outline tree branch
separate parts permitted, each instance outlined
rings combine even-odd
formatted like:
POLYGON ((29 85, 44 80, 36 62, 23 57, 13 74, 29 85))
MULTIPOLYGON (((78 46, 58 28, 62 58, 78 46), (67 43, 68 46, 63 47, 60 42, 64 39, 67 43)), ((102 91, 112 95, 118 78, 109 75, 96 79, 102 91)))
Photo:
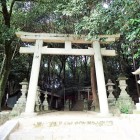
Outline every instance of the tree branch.
POLYGON ((2 74, 4 65, 6 57, 6 55, 4 53, 3 59, 0 70, 0 77, 2 74))
POLYGON ((10 27, 10 18, 7 7, 6 2, 6 0, 1 0, 2 11, 5 23, 6 26, 10 27))
POLYGON ((12 11, 15 1, 16 0, 13 0, 10 7, 9 15, 11 18, 12 11))

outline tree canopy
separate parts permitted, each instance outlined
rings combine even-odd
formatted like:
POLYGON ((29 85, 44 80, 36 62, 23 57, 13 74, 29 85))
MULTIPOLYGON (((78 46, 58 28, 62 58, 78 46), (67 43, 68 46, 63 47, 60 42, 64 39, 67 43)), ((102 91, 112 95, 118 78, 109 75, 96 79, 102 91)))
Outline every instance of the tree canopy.
MULTIPOLYGON (((118 56, 114 58, 103 58, 104 64, 104 68, 106 80, 109 78, 113 79, 115 82, 119 74, 122 73, 126 74, 126 76, 130 78, 129 83, 130 87, 135 86, 134 76, 130 73, 139 67, 140 49, 140 1, 138 0, 78 0, 56 0, 58 1, 50 0, 0 0, 0 65, 1 63, 0 72, 0 103, 2 98, 7 91, 6 90, 8 87, 8 81, 16 81, 15 84, 18 84, 22 79, 26 78, 29 80, 30 71, 31 67, 32 57, 31 55, 26 55, 19 54, 19 47, 23 45, 31 45, 26 43, 24 43, 17 39, 15 35, 15 32, 20 30, 30 32, 64 33, 69 34, 73 33, 76 34, 85 34, 88 39, 95 37, 101 34, 113 34, 120 33, 121 35, 120 40, 112 44, 102 46, 110 49, 114 49, 118 52, 118 56)), ((90 61, 89 57, 85 56, 47 56, 43 56, 42 61, 42 71, 40 75, 40 79, 45 81, 49 83, 52 78, 56 76, 62 79, 66 86, 83 85, 90 85, 90 61)), ((132 93, 131 88, 130 89, 130 94, 136 94, 138 92, 132 93)), ((75 47, 83 47, 81 44, 75 47)), ((52 46, 55 44, 50 44, 48 45, 52 46)), ((60 43, 58 47, 62 46, 60 43)), ((139 90, 137 87, 137 91, 139 90)))

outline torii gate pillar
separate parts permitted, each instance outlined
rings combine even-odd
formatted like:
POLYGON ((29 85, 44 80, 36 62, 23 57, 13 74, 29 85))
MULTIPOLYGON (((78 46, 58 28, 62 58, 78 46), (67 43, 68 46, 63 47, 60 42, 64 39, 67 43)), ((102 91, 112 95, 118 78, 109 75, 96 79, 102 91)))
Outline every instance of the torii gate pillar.
POLYGON ((100 44, 98 40, 93 42, 94 54, 95 65, 96 73, 97 85, 98 93, 100 108, 100 113, 103 115, 107 115, 109 114, 109 110, 107 96, 105 82, 103 67, 101 52, 100 44))
POLYGON ((43 40, 36 40, 35 49, 33 59, 31 73, 29 87, 28 92, 28 96, 26 106, 24 115, 25 114, 26 116, 26 114, 30 116, 35 115, 34 111, 35 101, 37 88, 39 73, 40 68, 41 56, 41 49, 43 44, 43 40))

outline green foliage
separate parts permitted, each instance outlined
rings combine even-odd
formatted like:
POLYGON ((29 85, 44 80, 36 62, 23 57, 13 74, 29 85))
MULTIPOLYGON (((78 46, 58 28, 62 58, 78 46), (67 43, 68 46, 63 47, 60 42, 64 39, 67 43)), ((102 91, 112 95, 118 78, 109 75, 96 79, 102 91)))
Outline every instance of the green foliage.
POLYGON ((122 107, 120 111, 120 112, 125 114, 129 114, 129 107, 127 106, 123 107, 122 107))
POLYGON ((126 28, 126 31, 128 31, 128 33, 126 37, 127 40, 131 41, 135 41, 135 40, 140 38, 140 19, 130 19, 128 22, 128 24, 126 28))
POLYGON ((106 4, 108 4, 108 8, 104 8, 103 5, 102 1, 90 1, 92 0, 77 1, 73 0, 66 3, 60 3, 55 11, 55 13, 61 15, 62 18, 60 18, 56 20, 56 24, 59 29, 60 32, 64 32, 70 33, 74 32, 77 34, 86 34, 88 39, 95 37, 100 34, 113 34, 120 33, 121 35, 121 41, 119 45, 115 49, 114 47, 110 45, 111 48, 117 50, 119 55, 121 59, 125 59, 130 58, 129 63, 133 62, 132 61, 133 56, 138 59, 140 55, 139 48, 140 44, 139 36, 140 38, 140 13, 139 15, 140 7, 140 2, 137 0, 118 0, 110 1, 106 4), (72 30, 70 29, 73 28, 72 30))
POLYGON ((9 28, 3 24, 0 24, 0 35, 1 33, 0 42, 1 45, 5 43, 5 41, 9 41, 12 40, 15 35, 15 33, 16 29, 14 28, 9 28))
POLYGON ((132 102, 130 96, 127 100, 127 98, 119 98, 116 103, 116 105, 120 110, 121 113, 128 114, 132 114, 133 113, 134 105, 132 102))

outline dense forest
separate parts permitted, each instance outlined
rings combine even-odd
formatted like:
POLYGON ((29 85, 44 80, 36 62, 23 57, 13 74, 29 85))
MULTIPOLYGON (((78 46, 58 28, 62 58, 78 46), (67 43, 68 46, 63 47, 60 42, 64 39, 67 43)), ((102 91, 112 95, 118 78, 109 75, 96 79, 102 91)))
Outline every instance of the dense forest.
MULTIPOLYGON (((139 86, 137 83, 139 77, 132 75, 132 72, 140 67, 140 22, 140 0, 0 0, 0 104, 4 105, 3 101, 4 101, 6 94, 12 95, 21 88, 19 84, 25 77, 29 81, 33 55, 29 54, 20 54, 18 49, 22 46, 32 45, 28 43, 24 43, 16 37, 15 32, 20 31, 40 33, 52 33, 75 34, 83 34, 87 36, 87 39, 104 34, 121 34, 120 39, 116 42, 109 44, 105 44, 101 46, 110 49, 115 49, 117 53, 117 57, 103 57, 104 70, 106 82, 110 78, 115 84, 115 91, 116 97, 119 93, 117 79, 120 74, 124 74, 128 78, 127 83, 128 84, 127 91, 132 96, 134 101, 137 102, 138 94, 140 97, 139 86)), ((42 57, 39 80, 39 84, 43 91, 49 87, 51 89, 57 87, 72 87, 93 86, 93 92, 96 92, 96 82, 94 66, 94 58, 87 56, 69 56, 43 55, 42 57)), ((48 46, 53 47, 63 47, 63 44, 55 44, 49 43, 48 46)), ((82 44, 80 45, 75 44, 72 48, 85 48, 86 46, 82 44)))

